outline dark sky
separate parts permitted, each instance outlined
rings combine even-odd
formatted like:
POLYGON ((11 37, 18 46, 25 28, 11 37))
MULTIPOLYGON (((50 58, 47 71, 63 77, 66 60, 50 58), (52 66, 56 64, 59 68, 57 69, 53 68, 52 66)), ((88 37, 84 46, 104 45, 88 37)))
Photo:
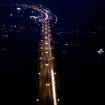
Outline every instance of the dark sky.
POLYGON ((7 2, 12 3, 17 3, 15 2, 20 3, 20 2, 23 3, 34 3, 32 2, 44 5, 47 5, 45 6, 52 10, 52 12, 58 16, 59 21, 63 24, 65 28, 68 28, 68 26, 72 26, 72 24, 78 24, 76 25, 80 24, 78 25, 85 24, 103 24, 104 22, 104 16, 105 6, 104 8, 105 1, 103 0, 1 0, 0 2, 5 3, 7 2))
MULTIPOLYGON (((70 32, 70 30, 75 23, 75 25, 77 28, 81 28, 82 30, 83 31, 84 31, 83 28, 84 27, 88 26, 89 24, 94 26, 99 25, 104 25, 105 27, 105 20, 104 22, 105 17, 104 15, 105 11, 104 0, 103 1, 101 0, 102 1, 90 0, 0 0, 0 4, 3 3, 11 3, 9 4, 14 3, 12 4, 17 3, 33 3, 33 2, 34 1, 34 3, 40 4, 41 4, 49 8, 53 13, 57 15, 58 18, 59 28, 61 27, 61 29, 64 29, 60 31, 66 30, 70 32)), ((84 34, 81 34, 79 35, 83 37, 84 34)))
POLYGON ((63 29, 67 29, 69 30, 72 26, 74 24, 81 26, 92 24, 93 25, 100 24, 98 25, 104 24, 104 18, 105 18, 104 14, 105 9, 104 4, 105 4, 104 0, 103 1, 101 0, 102 1, 96 0, 98 1, 94 0, 40 0, 38 1, 42 3, 43 4, 44 4, 53 11, 53 13, 57 15, 59 20, 59 21, 63 27, 63 29))

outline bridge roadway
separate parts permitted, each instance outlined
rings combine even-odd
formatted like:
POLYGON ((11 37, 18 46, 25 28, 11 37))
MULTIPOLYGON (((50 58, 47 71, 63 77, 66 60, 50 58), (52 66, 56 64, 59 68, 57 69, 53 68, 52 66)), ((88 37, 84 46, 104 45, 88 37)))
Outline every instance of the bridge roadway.
POLYGON ((39 78, 40 80, 39 85, 40 83, 39 90, 39 105, 43 105, 45 104, 43 103, 47 103, 47 104, 46 105, 57 105, 56 96, 55 80, 54 73, 54 56, 53 58, 52 53, 51 38, 52 40, 51 32, 50 21, 47 20, 43 22, 42 25, 42 38, 40 44, 40 78, 39 78), (47 102, 51 103, 49 104, 47 102))
POLYGON ((42 37, 41 35, 40 48, 40 72, 39 76, 40 74, 39 79, 39 94, 38 98, 37 102, 38 100, 38 105, 57 105, 56 92, 55 76, 53 75, 55 75, 54 70, 54 58, 52 54, 52 48, 51 43, 52 37, 51 28, 49 15, 49 11, 48 11, 45 9, 38 8, 34 6, 33 9, 34 9, 40 12, 41 14, 42 12, 42 16, 44 13, 44 17, 45 16, 41 22, 42 26, 41 29, 41 33, 42 37))

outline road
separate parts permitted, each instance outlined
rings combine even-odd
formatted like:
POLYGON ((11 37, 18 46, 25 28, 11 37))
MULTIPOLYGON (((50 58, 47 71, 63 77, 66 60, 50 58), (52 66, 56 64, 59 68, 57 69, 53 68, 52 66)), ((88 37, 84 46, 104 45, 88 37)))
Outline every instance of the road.
POLYGON ((52 53, 51 38, 52 40, 51 32, 50 21, 47 20, 43 22, 42 25, 42 37, 40 45, 40 51, 41 55, 40 56, 40 85, 39 89, 40 88, 39 90, 40 94, 39 92, 40 97, 39 95, 39 100, 41 101, 41 105, 42 105, 43 102, 50 101, 51 105, 57 105, 56 96, 55 80, 54 65, 54 56, 53 58, 52 53))
POLYGON ((43 9, 33 6, 33 10, 34 9, 38 11, 43 15, 41 16, 44 16, 42 20, 41 21, 41 34, 40 49, 40 73, 38 73, 39 75, 39 95, 37 101, 38 101, 38 105, 57 105, 56 89, 55 77, 54 68, 54 58, 52 54, 52 48, 53 48, 51 44, 52 36, 51 27, 49 15, 49 11, 45 9, 43 9))

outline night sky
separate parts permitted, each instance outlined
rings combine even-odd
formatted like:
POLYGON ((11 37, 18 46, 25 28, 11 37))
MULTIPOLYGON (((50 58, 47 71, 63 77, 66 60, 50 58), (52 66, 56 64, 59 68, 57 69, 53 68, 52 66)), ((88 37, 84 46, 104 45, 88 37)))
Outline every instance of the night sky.
MULTIPOLYGON (((103 102, 103 98, 101 94, 104 94, 103 90, 104 90, 103 82, 105 78, 104 74, 105 66, 105 58, 104 60, 105 54, 100 55, 96 52, 101 48, 105 50, 105 7, 105 1, 103 0, 63 0, 1 0, 0 5, 4 3, 11 4, 20 3, 33 4, 41 4, 49 8, 58 18, 58 22, 53 28, 53 39, 54 53, 56 60, 56 69, 57 75, 56 80, 57 78, 57 83, 58 97, 62 100, 60 105, 68 105, 93 103, 103 102), (66 42, 69 45, 65 45, 66 42)), ((16 18, 10 19, 9 14, 13 8, 12 9, 10 5, 7 7, 0 6, 0 44, 0 49, 7 47, 7 52, 0 50, 0 85, 2 94, 0 95, 3 99, 3 103, 4 104, 0 103, 1 105, 5 105, 6 103, 15 105, 24 104, 31 104, 31 100, 32 96, 36 98, 35 90, 34 90, 37 83, 37 77, 36 75, 38 71, 38 45, 40 38, 40 27, 36 24, 30 24, 25 20, 18 19, 16 18), (8 32, 8 40, 2 39, 1 36, 4 34, 2 28, 4 23, 6 25, 5 30, 10 30, 10 24, 17 25, 16 29, 12 32, 8 32), (24 30, 20 29, 21 23, 24 30), (17 30, 21 30, 19 34, 17 30)))

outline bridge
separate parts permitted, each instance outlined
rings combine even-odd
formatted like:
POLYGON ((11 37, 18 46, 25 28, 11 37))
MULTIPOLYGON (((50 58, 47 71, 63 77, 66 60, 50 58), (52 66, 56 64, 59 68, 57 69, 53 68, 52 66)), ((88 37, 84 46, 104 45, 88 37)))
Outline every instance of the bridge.
MULTIPOLYGON (((52 52, 53 46, 51 45, 52 37, 51 26, 51 22, 53 18, 50 10, 47 9, 42 7, 41 5, 37 6, 34 5, 30 6, 32 5, 16 4, 11 4, 11 6, 15 6, 17 10, 17 11, 21 11, 23 9, 32 9, 33 12, 37 11, 40 15, 38 16, 32 15, 31 14, 30 19, 32 19, 39 22, 40 24, 41 22, 41 39, 39 45, 40 43, 40 49, 39 47, 40 52, 39 56, 40 55, 39 59, 40 63, 40 72, 38 73, 39 77, 39 89, 38 96, 37 101, 36 99, 38 105, 57 105, 57 101, 56 88, 55 78, 54 65, 54 58, 52 52)), ((0 4, 0 6, 8 6, 8 4, 0 4)), ((9 15, 12 16, 12 14, 9 15)))
POLYGON ((52 37, 51 33, 52 35, 51 30, 50 19, 51 19, 49 15, 49 11, 48 11, 45 9, 39 9, 38 7, 34 7, 32 8, 40 12, 43 17, 44 15, 44 17, 41 21, 42 26, 41 27, 41 33, 42 35, 40 43, 40 59, 39 57, 40 61, 40 72, 37 74, 41 75, 39 77, 39 95, 37 101, 38 101, 38 105, 57 105, 56 89, 55 77, 54 68, 54 58, 52 54, 52 50, 53 46, 52 48, 51 44, 52 37))

